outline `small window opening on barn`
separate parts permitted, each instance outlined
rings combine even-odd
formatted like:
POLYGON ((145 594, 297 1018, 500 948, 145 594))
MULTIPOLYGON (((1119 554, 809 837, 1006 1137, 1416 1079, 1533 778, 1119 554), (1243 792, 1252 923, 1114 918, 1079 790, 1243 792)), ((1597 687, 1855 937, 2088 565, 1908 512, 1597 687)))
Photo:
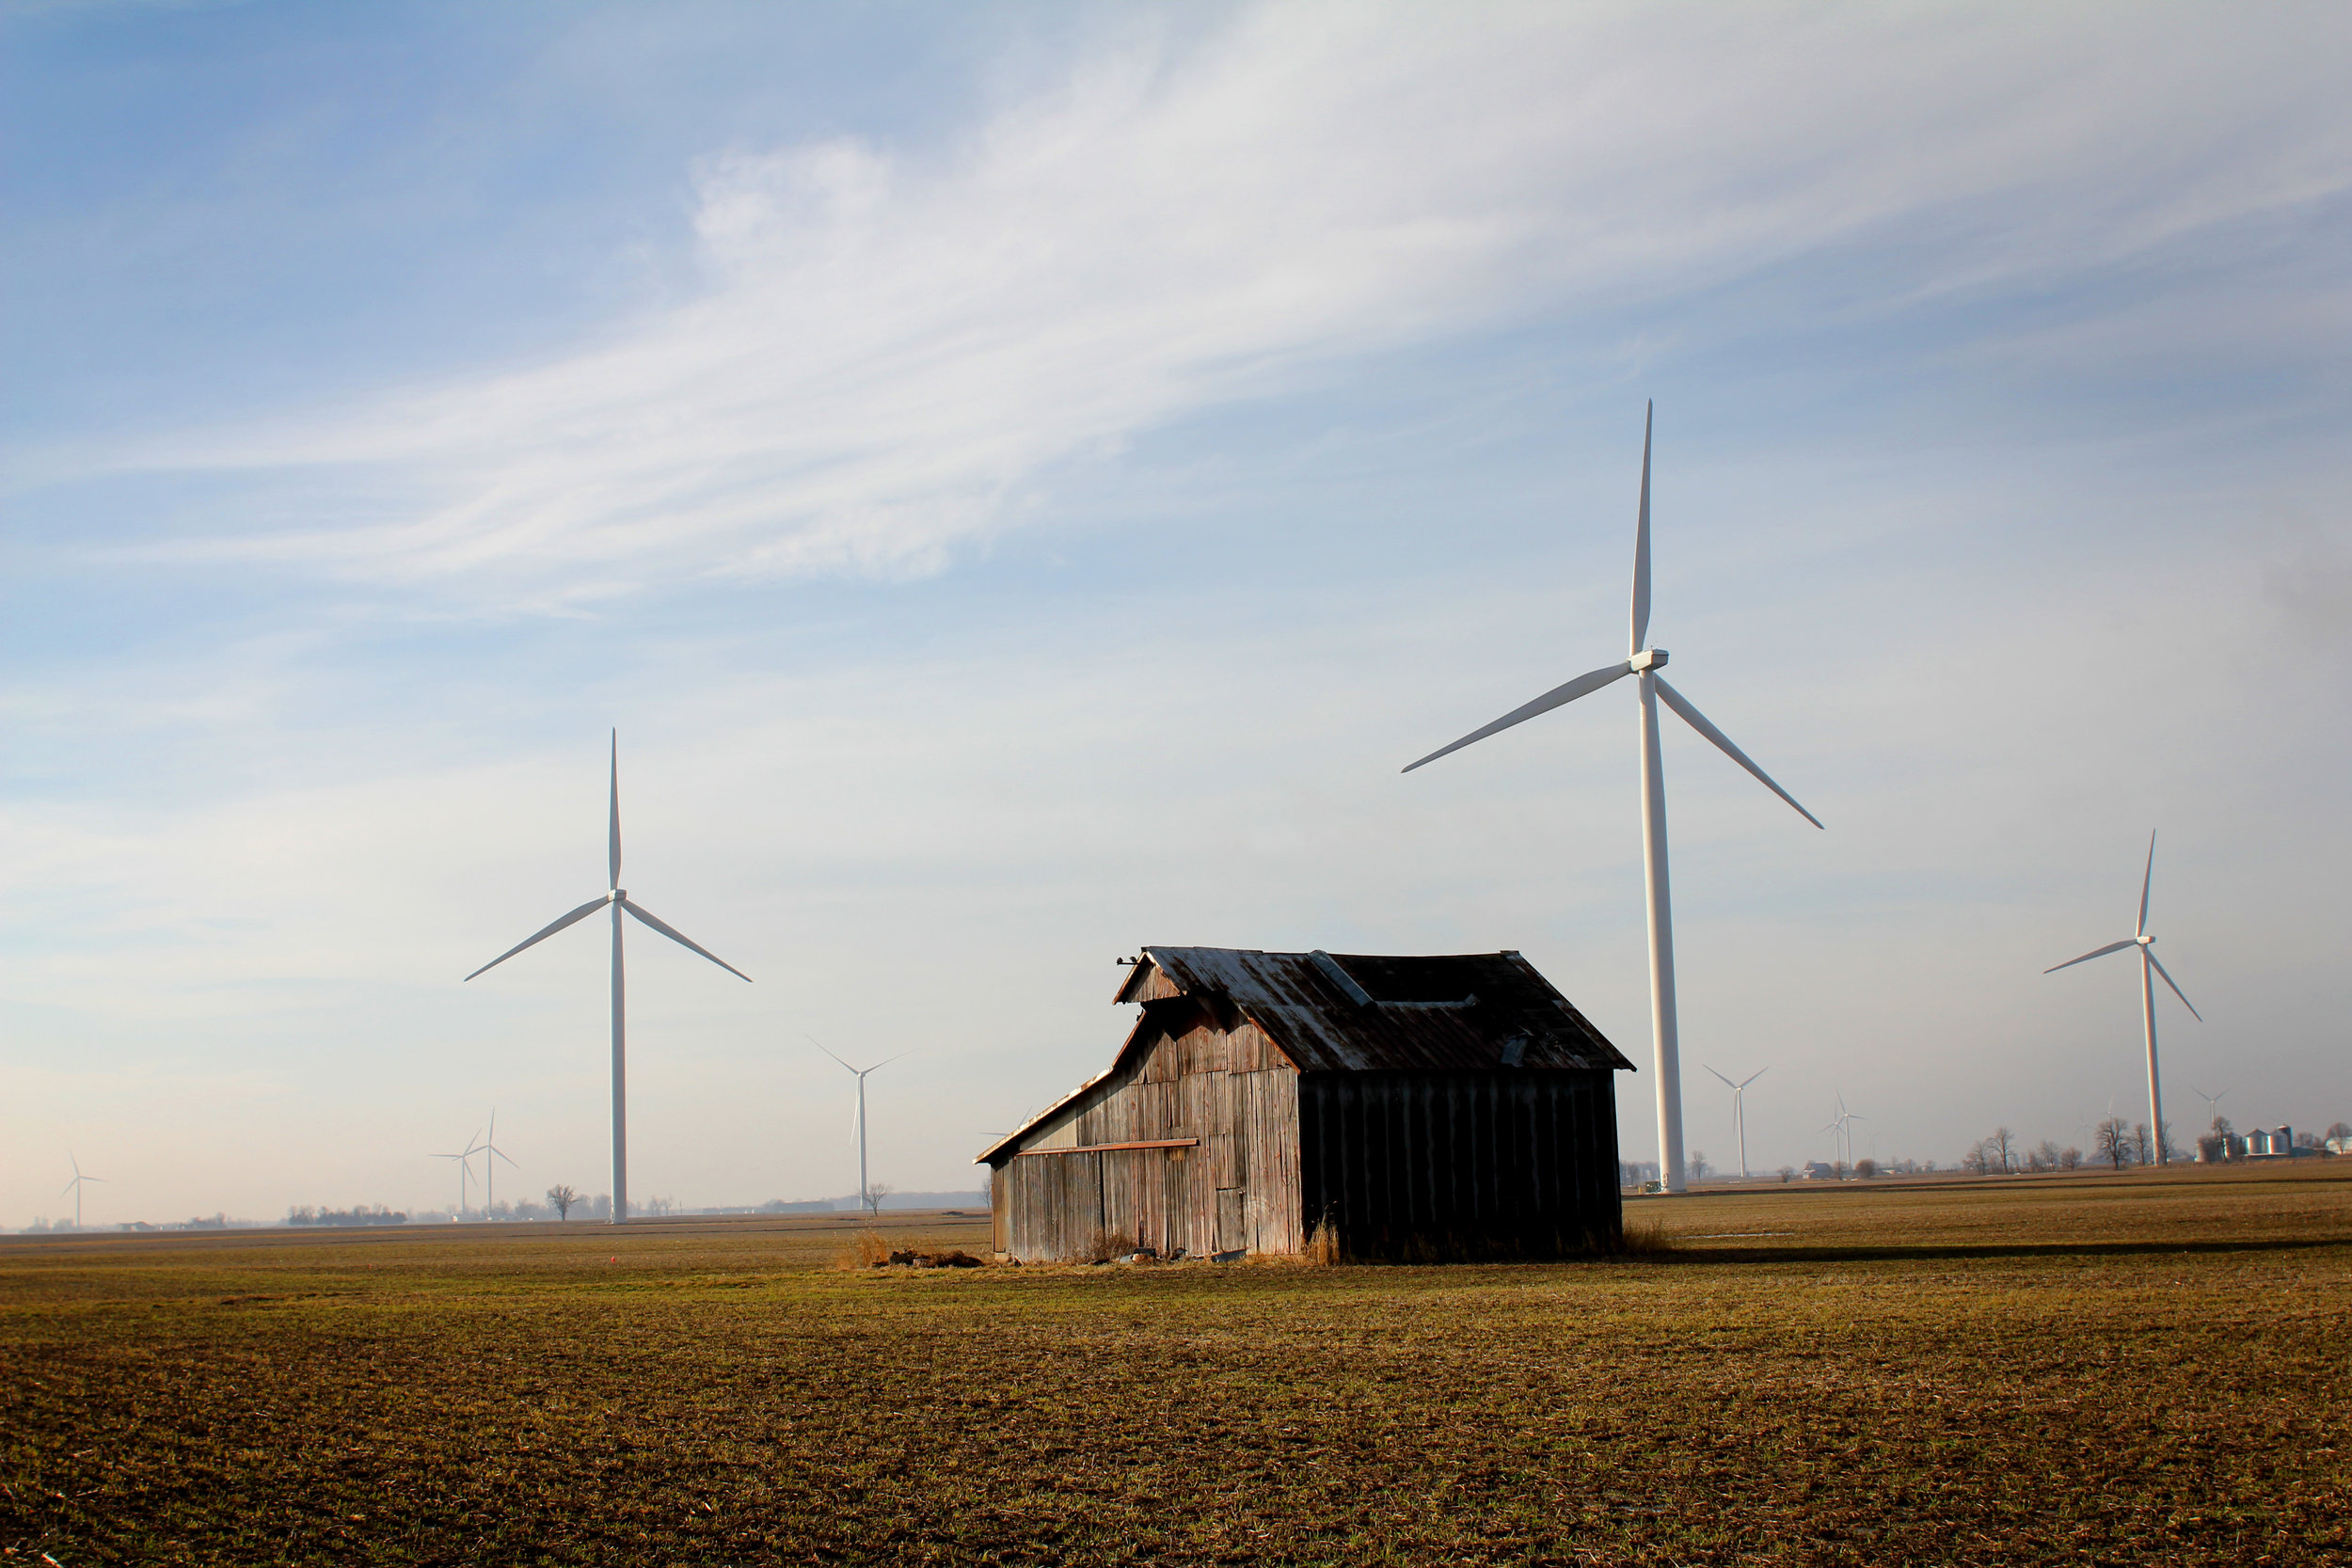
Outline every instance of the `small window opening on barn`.
POLYGON ((1502 1042, 1500 1054, 1501 1066, 1514 1068, 1521 1065, 1529 1040, 1527 1036, 1522 1034, 1511 1037, 1502 1042))

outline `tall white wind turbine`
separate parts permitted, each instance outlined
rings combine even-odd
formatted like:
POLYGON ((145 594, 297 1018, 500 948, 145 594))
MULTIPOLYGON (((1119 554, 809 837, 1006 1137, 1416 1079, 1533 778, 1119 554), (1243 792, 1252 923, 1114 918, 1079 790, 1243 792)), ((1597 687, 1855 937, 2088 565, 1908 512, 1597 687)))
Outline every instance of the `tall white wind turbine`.
POLYGON ((2169 1163, 2169 1146, 2164 1129, 2156 1026, 2153 1010, 2153 978, 2159 976, 2201 1023, 2202 1018, 2153 953, 2154 938, 2147 932, 2156 833, 2153 830, 2134 937, 2114 942, 2043 972, 2047 974, 2100 957, 2137 947, 2140 958, 2143 1022, 2148 1080, 2150 1130, 2156 1146, 2155 1160, 2158 1164, 2169 1163))
POLYGON ((874 1212, 870 1196, 867 1172, 866 1107, 866 1084, 869 1075, 900 1057, 895 1055, 864 1069, 858 1069, 818 1043, 818 1049, 852 1074, 856 1080, 856 1095, 853 1128, 859 1154, 859 1192, 861 1207, 870 1215, 874 1212))
POLYGON ((1664 788, 1657 705, 1660 700, 1817 828, 1823 826, 1659 673, 1669 660, 1666 650, 1647 646, 1651 589, 1649 500, 1652 408, 1645 410, 1645 440, 1631 595, 1629 658, 1579 676, 1405 768, 1406 772, 1606 687, 1627 675, 1637 676, 1642 797, 1659 1142, 1662 1180, 1668 1192, 1685 1191, 1677 1021, 1672 934, 1664 788))
POLYGON ((603 908, 610 907, 612 926, 611 990, 611 1084, 613 1192, 612 1222, 618 1225, 628 1218, 627 1184, 625 975, 622 911, 750 984, 750 978, 632 901, 619 884, 623 853, 617 798, 617 730, 612 739, 611 804, 609 822, 609 893, 577 908, 468 976, 469 981, 603 908))
POLYGON ((1710 1067, 1702 1064, 1704 1069, 1732 1089, 1739 1152, 1740 1174, 1742 1180, 1748 1179, 1749 1173, 1745 1160, 1743 1095, 1745 1087, 1769 1070, 1769 1067, 1737 1083, 1710 1067))
POLYGON ((105 1179, 87 1175, 80 1171, 77 1159, 69 1151, 69 1160, 74 1174, 72 1180, 61 1192, 60 1196, 71 1195, 74 1201, 74 1227, 77 1231, 82 1228, 83 1218, 82 1200, 82 1187, 88 1182, 105 1182, 105 1179))

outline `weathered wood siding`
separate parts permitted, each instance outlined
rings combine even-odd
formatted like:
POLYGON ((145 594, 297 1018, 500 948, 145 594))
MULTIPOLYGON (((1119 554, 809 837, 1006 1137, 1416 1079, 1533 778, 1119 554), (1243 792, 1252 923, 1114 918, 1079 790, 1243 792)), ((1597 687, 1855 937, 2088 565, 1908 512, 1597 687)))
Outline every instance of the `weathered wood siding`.
POLYGON ((1021 1149, 996 1166, 993 1186, 997 1250, 1025 1261, 1069 1259, 1145 1245, 1161 1254, 1202 1255, 1220 1251, 1293 1252, 1304 1242, 1298 1174, 1297 1074, 1262 1032, 1245 1021, 1227 1030, 1196 1007, 1180 1007, 1167 1028, 1142 1045, 1123 1067, 1022 1140, 1021 1149), (1089 1150, 1092 1146, 1197 1138, 1194 1147, 1041 1153, 1031 1149, 1089 1150))
POLYGON ((1312 1072, 1294 1081, 1302 1217, 1333 1226, 1344 1256, 1407 1259, 1557 1256, 1613 1244, 1622 1233, 1613 1083, 1608 1070, 1312 1072))

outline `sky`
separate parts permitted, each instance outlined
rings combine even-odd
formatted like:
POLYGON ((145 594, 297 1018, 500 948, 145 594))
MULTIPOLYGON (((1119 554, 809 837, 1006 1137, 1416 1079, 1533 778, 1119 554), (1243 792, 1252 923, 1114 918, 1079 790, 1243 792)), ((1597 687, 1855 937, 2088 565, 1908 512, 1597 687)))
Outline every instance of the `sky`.
POLYGON ((1730 1162, 1729 1098, 1701 1068, 1745 1078, 1751 1165, 1826 1158, 1835 1096, 1856 1114, 1854 1153, 1949 1163, 1996 1125, 2064 1145, 2146 1101, 2135 965, 2047 966, 2131 932, 2150 832, 2158 833, 2151 930, 2202 1021, 2159 1001, 2169 1118, 2318 1128, 2352 1115, 2345 784, 2352 768, 2352 111, 2342 7, 1558 6, 191 3, 0 7, 0 202, 8 215, 0 378, 0 1225, 60 1215, 76 1159, 89 1224, 455 1199, 450 1151, 498 1114, 501 1194, 608 1189, 606 939, 585 923, 472 982, 460 977, 604 887, 607 745, 616 729, 630 895, 754 979, 630 930, 630 1193, 716 1206, 853 1191, 850 1061, 899 1057, 871 1079, 873 1176, 904 1190, 970 1190, 987 1143, 1107 1064, 1127 1026, 1116 960, 1152 943, 1367 952, 1522 951, 1642 1068, 1617 1083, 1624 1157, 1655 1157, 1633 699, 1620 685, 1405 777, 1403 764, 1622 652, 1645 407, 1656 403, 1654 637, 1680 689, 1826 824, 1819 832, 1674 720, 1665 737, 1689 1145, 1730 1162))

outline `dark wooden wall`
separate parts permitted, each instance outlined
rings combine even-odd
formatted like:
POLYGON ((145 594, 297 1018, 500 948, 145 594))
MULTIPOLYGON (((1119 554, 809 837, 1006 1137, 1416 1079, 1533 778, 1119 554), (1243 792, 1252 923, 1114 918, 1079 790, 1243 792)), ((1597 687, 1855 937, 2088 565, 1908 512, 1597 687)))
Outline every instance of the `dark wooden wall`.
POLYGON ((1197 1004, 1152 1004, 1150 1012, 1166 1022, 1114 1074, 1025 1138, 1021 1149, 995 1166, 993 1189, 997 1250, 1025 1261, 1070 1259, 1142 1245, 1160 1253, 1296 1252, 1303 1242, 1298 1180, 1297 1073, 1254 1025, 1237 1020, 1230 1029, 1197 1004), (1088 1146, 1197 1138, 1193 1147, 1082 1152, 1088 1146))
POLYGON ((1609 1071, 1547 1070, 1330 1072, 1308 1074, 1297 1083, 1302 1208, 1308 1224, 1330 1223, 1343 1256, 1409 1260, 1559 1256, 1614 1244, 1622 1233, 1613 1076, 1609 1071))

